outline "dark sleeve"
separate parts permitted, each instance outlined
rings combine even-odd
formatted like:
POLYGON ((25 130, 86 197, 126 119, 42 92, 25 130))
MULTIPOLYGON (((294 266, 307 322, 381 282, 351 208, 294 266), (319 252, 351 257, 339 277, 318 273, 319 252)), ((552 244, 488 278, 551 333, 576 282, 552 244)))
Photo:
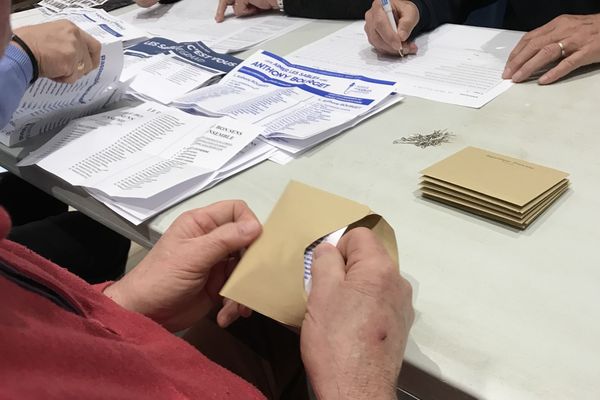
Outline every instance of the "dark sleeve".
POLYGON ((414 35, 424 31, 429 31, 445 23, 453 23, 462 24, 471 12, 487 5, 495 2, 495 0, 410 0, 416 5, 419 10, 420 16, 420 21, 413 31, 414 35))
POLYGON ((285 13, 291 16, 321 19, 363 19, 365 12, 371 8, 372 0, 284 0, 284 9, 285 13))

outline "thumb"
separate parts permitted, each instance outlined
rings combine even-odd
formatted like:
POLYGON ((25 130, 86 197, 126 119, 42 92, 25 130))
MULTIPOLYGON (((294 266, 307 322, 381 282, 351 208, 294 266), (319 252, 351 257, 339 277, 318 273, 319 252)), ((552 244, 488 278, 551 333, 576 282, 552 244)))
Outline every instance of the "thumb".
POLYGON ((410 36, 413 30, 418 23, 420 18, 418 9, 415 4, 410 1, 402 1, 399 6, 398 10, 399 18, 397 27, 400 38, 403 42, 407 40, 410 36))
POLYGON ((324 243, 317 246, 313 253, 313 259, 311 271, 312 281, 309 297, 316 297, 325 296, 336 287, 339 283, 345 279, 345 262, 339 250, 330 244, 324 243))
POLYGON ((211 267, 226 258, 231 254, 241 250, 250 245, 260 234, 262 230, 260 223, 255 219, 251 219, 242 221, 226 223, 220 226, 207 233, 192 240, 192 244, 194 251, 203 262, 203 264, 211 267))

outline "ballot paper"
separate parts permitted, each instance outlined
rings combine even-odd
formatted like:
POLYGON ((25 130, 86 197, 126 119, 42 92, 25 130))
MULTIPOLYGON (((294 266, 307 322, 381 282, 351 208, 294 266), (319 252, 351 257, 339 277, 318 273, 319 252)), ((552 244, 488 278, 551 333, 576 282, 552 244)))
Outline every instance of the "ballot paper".
POLYGON ((268 158, 274 148, 255 140, 259 133, 255 127, 229 117, 211 118, 192 115, 155 103, 144 103, 134 107, 117 109, 73 121, 43 146, 20 162, 20 166, 35 164, 74 185, 83 187, 99 200, 132 222, 138 224, 168 207, 184 199, 268 158))
POLYGON ((57 13, 68 8, 85 8, 99 6, 107 2, 107 0, 41 0, 37 5, 54 13, 57 13))
POLYGON ((259 51, 247 59, 217 84, 196 90, 173 102, 173 106, 205 115, 214 116, 228 115, 260 127, 262 136, 271 144, 292 153, 300 152, 354 125, 384 104, 393 103, 402 99, 394 95, 396 82, 376 79, 361 75, 345 74, 290 63, 285 59, 267 51, 259 51), (294 145, 287 145, 286 140, 296 141, 294 145))
POLYGON ((119 82, 123 61, 123 51, 120 41, 102 45, 99 67, 82 78, 74 84, 60 83, 46 79, 39 79, 28 89, 8 125, 0 130, 0 142, 8 146, 12 146, 31 137, 41 134, 56 132, 66 125, 71 120, 100 111, 104 107, 113 102, 118 100, 123 92, 123 86, 119 82))
POLYGON ((151 32, 155 36, 165 37, 178 42, 186 42, 201 41, 206 45, 217 51, 225 53, 242 51, 296 29, 310 22, 310 20, 288 17, 280 13, 272 14, 263 14, 256 17, 236 18, 230 13, 223 23, 216 23, 214 19, 217 3, 211 0, 189 0, 171 4, 157 5, 148 9, 136 9, 120 17, 141 29, 151 32))
POLYGON ((222 54, 213 51, 201 42, 189 42, 179 43, 163 38, 155 37, 127 48, 125 52, 125 65, 121 78, 123 82, 131 80, 130 85, 130 92, 138 98, 157 101, 163 104, 167 104, 193 90, 210 83, 235 68, 242 61, 230 55, 222 54))
POLYGON ((454 206, 485 217, 499 221, 523 229, 528 226, 568 189, 569 182, 567 173, 488 151, 472 147, 468 147, 424 170, 420 186, 421 193, 424 197, 454 206))
POLYGON ((204 190, 211 188, 223 180, 260 163, 268 159, 274 148, 267 144, 256 140, 251 143, 234 158, 221 169, 208 177, 204 176, 181 183, 176 184, 168 190, 146 199, 132 198, 112 198, 92 189, 88 189, 89 193, 116 213, 136 225, 140 224, 164 210, 204 190))
POLYGON ((109 43, 119 41, 125 43, 149 36, 147 32, 143 31, 120 19, 109 14, 105 10, 86 8, 67 8, 58 13, 49 16, 48 21, 66 19, 72 22, 102 43, 109 43))
POLYGON ((339 241, 348 228, 344 227, 313 242, 311 245, 307 247, 304 253, 304 286, 307 293, 310 293, 312 286, 312 274, 313 256, 315 248, 319 245, 323 243, 327 243, 336 246, 339 241))
POLYGON ((397 81, 400 93, 406 95, 447 103, 476 108, 480 108, 511 87, 512 82, 501 78, 508 56, 523 34, 519 32, 468 26, 447 24, 417 38, 416 43, 419 49, 417 55, 409 55, 403 58, 385 56, 376 52, 368 42, 364 30, 364 21, 358 21, 320 40, 310 44, 292 53, 288 57, 292 62, 303 63, 350 73, 360 71, 371 76, 397 81))

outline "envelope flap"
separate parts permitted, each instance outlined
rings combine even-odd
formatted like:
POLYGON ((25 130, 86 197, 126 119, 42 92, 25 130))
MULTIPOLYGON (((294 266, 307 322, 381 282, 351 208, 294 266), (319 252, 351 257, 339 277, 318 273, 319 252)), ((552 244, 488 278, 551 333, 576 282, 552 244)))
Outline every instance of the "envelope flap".
POLYGON ((370 213, 369 207, 297 182, 293 181, 289 184, 264 225, 262 234, 247 251, 237 267, 221 291, 222 295, 285 324, 299 327, 304 317, 306 304, 303 280, 304 268, 304 251, 313 241, 362 219, 370 213))

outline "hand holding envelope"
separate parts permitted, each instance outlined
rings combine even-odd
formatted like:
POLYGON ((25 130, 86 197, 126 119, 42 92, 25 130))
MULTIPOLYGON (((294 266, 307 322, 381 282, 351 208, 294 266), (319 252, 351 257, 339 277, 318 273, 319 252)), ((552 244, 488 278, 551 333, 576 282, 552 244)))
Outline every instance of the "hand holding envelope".
POLYGON ((410 285, 398 273, 398 266, 392 259, 373 231, 365 228, 356 228, 343 235, 336 248, 330 244, 321 244, 316 248, 312 265, 313 285, 308 299, 307 312, 302 325, 301 342, 302 358, 318 398, 349 398, 390 399, 395 398, 395 384, 399 374, 408 335, 414 316, 411 300, 412 292, 410 285), (360 398, 352 391, 360 387, 360 398), (347 391, 342 396, 337 390, 347 391), (352 362, 340 362, 340 360, 352 360, 352 362))
POLYGON ((263 228, 263 233, 249 248, 221 292, 222 295, 285 324, 301 328, 301 353, 307 372, 318 398, 357 398, 395 399, 396 381, 399 374, 409 331, 414 317, 411 286, 399 274, 395 236, 393 230, 381 216, 371 213, 368 207, 297 182, 290 182, 263 228), (305 252, 313 243, 325 237, 336 236, 331 233, 346 230, 336 245, 322 243, 315 248, 308 273, 312 275, 312 287, 308 295, 305 286, 305 252))

